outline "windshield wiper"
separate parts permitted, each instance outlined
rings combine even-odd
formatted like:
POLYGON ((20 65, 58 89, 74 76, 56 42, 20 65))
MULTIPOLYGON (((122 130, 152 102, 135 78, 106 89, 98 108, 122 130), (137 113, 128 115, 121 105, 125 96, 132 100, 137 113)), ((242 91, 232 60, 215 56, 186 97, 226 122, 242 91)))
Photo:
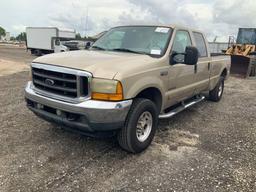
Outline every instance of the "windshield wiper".
POLYGON ((111 49, 107 49, 97 46, 93 46, 91 47, 99 50, 109 51, 113 51, 126 52, 138 54, 142 54, 147 55, 152 57, 153 55, 150 54, 146 52, 135 51, 130 49, 122 48, 111 49))
POLYGON ((150 55, 150 54, 145 52, 135 51, 130 49, 122 48, 115 48, 117 49, 112 49, 108 51, 115 51, 126 52, 139 54, 143 54, 150 55))
POLYGON ((97 46, 93 46, 91 47, 99 50, 105 50, 107 49, 97 46))

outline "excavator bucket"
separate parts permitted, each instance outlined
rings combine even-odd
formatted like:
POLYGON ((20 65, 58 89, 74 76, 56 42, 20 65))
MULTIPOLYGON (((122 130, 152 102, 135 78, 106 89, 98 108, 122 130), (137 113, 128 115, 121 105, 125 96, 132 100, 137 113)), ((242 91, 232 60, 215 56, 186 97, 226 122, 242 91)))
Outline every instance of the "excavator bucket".
POLYGON ((230 72, 231 74, 245 78, 249 77, 250 76, 255 76, 256 70, 256 58, 255 56, 251 56, 235 55, 231 55, 231 67, 230 72))
POLYGON ((238 44, 234 44, 227 49, 226 54, 231 55, 231 68, 230 70, 231 74, 240 76, 246 78, 250 76, 256 76, 256 28, 239 28, 238 37, 236 43, 238 44))

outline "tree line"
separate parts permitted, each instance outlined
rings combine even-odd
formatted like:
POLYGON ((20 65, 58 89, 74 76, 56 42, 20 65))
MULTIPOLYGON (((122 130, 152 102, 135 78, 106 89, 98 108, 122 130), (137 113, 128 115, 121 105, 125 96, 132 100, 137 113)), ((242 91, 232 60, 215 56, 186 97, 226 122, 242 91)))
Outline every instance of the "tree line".
MULTIPOLYGON (((21 32, 21 33, 16 36, 17 37, 11 36, 10 39, 12 41, 16 41, 14 40, 21 41, 26 41, 26 33, 25 32, 21 32)), ((0 25, 0 36, 5 36, 6 34, 6 30, 2 27, 0 25)))
MULTIPOLYGON (((12 41, 16 41, 14 40, 19 41, 26 41, 26 32, 21 32, 21 33, 16 36, 17 37, 11 36, 10 39, 12 41)), ((77 33, 75 37, 76 40, 93 40, 92 38, 88 37, 82 37, 80 33, 77 33)), ((6 30, 2 27, 0 25, 0 36, 5 36, 6 34, 6 30)))

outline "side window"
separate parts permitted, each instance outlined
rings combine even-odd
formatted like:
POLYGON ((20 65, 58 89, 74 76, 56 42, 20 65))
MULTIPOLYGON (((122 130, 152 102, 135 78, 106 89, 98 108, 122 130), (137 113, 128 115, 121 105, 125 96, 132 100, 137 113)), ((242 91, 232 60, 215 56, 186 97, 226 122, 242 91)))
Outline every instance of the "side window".
POLYGON ((197 32, 193 32, 193 33, 195 40, 196 46, 199 52, 199 57, 207 57, 207 51, 205 42, 204 38, 202 34, 197 32))
POLYGON ((191 35, 187 32, 189 31, 177 31, 174 41, 172 51, 174 52, 181 53, 185 53, 185 50, 187 46, 191 46, 192 44, 190 36, 191 35))

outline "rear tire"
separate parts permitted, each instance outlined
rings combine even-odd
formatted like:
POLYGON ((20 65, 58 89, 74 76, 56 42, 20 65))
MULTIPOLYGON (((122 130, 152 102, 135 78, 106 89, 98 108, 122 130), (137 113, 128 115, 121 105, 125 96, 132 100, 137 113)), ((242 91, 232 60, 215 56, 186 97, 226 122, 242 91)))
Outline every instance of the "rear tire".
POLYGON ((209 99, 212 101, 217 102, 221 100, 224 90, 224 79, 226 79, 222 76, 221 76, 215 88, 209 92, 209 99))
POLYGON ((118 139, 119 145, 125 150, 129 152, 135 153, 139 153, 146 149, 151 143, 154 137, 155 133, 158 123, 158 110, 155 104, 150 100, 146 99, 139 98, 134 100, 130 110, 127 116, 124 128, 122 128, 119 132, 117 137, 118 139))

